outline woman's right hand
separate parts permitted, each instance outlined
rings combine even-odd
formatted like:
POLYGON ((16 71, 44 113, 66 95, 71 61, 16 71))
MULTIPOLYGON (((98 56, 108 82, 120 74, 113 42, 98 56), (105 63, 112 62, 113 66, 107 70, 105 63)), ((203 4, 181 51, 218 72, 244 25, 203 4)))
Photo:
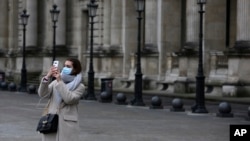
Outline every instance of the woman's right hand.
POLYGON ((44 77, 48 79, 52 76, 53 73, 53 70, 56 68, 52 66, 52 68, 51 66, 46 76, 44 77))

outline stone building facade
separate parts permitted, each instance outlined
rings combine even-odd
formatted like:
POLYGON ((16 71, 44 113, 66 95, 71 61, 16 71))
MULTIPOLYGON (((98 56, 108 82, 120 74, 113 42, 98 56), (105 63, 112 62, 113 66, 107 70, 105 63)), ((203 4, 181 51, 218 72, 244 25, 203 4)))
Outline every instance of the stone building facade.
MULTIPOLYGON (((26 64, 28 75, 28 83, 35 83, 47 70, 51 64, 52 60, 53 25, 50 13, 53 4, 57 4, 60 11, 59 19, 56 30, 56 59, 61 61, 61 66, 63 60, 68 57, 76 57, 80 59, 82 63, 85 81, 87 80, 89 56, 89 45, 90 33, 88 12, 87 5, 90 0, 0 0, 1 13, 0 20, 0 69, 5 72, 8 81, 12 81, 19 82, 22 65, 22 51, 23 37, 22 26, 20 22, 20 15, 25 8, 30 16, 28 20, 26 35, 26 64)), ((166 93, 190 93, 194 92, 198 63, 198 52, 197 52, 199 37, 199 5, 197 5, 197 0, 146 0, 145 11, 143 14, 142 45, 142 56, 141 60, 143 77, 143 89, 158 90, 166 91, 166 93)), ((229 96, 249 96, 250 89, 250 67, 248 64, 250 60, 249 48, 250 46, 250 0, 207 0, 203 23, 204 27, 203 54, 206 89, 206 94, 229 96)), ((98 5, 97 15, 94 19, 94 59, 95 85, 100 86, 100 78, 114 78, 114 87, 133 88, 133 83, 136 66, 137 36, 138 27, 137 14, 134 0, 96 0, 98 5)))

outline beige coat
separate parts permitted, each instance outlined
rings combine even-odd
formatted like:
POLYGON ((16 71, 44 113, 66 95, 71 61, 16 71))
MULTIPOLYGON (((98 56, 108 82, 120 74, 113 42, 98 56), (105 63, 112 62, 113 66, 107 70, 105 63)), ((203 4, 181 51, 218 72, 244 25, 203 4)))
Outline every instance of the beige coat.
POLYGON ((78 110, 78 103, 84 92, 85 88, 83 84, 81 84, 73 91, 69 91, 66 86, 62 81, 58 82, 55 80, 52 82, 44 82, 42 81, 38 89, 38 93, 40 97, 43 97, 49 94, 50 99, 49 100, 48 104, 48 109, 57 109, 57 107, 53 106, 56 104, 54 103, 53 102, 53 96, 56 92, 52 90, 56 90, 61 94, 62 100, 61 104, 60 104, 58 112, 59 118, 58 130, 57 133, 49 134, 44 134, 42 137, 42 141, 79 141, 79 131, 78 110))

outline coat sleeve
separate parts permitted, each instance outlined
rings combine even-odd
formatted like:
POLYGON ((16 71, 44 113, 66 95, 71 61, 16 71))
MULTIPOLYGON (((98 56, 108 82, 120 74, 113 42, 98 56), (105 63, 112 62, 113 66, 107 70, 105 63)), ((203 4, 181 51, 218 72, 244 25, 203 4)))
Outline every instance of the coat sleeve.
POLYGON ((51 95, 52 91, 52 86, 54 82, 51 82, 51 84, 48 80, 47 82, 43 81, 43 77, 42 79, 39 86, 38 90, 38 94, 40 97, 49 96, 51 95))
POLYGON ((60 93, 63 100, 66 104, 77 104, 82 96, 84 92, 85 88, 83 84, 81 84, 73 91, 69 91, 66 85, 67 84, 65 84, 61 81, 59 81, 55 86, 56 90, 60 93))

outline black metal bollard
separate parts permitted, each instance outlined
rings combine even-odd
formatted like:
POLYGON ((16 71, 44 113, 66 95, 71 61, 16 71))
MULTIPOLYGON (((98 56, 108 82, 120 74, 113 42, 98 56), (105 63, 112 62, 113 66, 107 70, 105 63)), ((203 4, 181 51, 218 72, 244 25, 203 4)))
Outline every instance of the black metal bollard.
POLYGON ((31 94, 36 94, 36 86, 34 85, 29 85, 28 89, 28 93, 31 94))
POLYGON ((183 103, 181 99, 180 98, 176 98, 172 100, 172 109, 171 107, 170 111, 177 112, 184 112, 185 110, 183 107, 183 103))
POLYGON ((215 115, 218 117, 233 117, 234 116, 232 112, 231 114, 231 105, 227 102, 221 102, 219 105, 219 109, 217 110, 220 112, 215 115))
POLYGON ((4 81, 5 82, 1 82, 0 86, 1 84, 1 90, 8 90, 8 83, 4 81))
POLYGON ((126 102, 127 98, 126 95, 125 95, 122 93, 118 93, 116 96, 116 102, 115 103, 119 105, 126 105, 129 103, 126 102))
POLYGON ((11 82, 8 86, 8 90, 11 91, 16 91, 17 89, 17 87, 15 83, 13 82, 11 82))
POLYGON ((162 102, 161 98, 158 96, 153 96, 151 99, 151 104, 150 109, 163 109, 162 102))
POLYGON ((102 93, 101 91, 100 98, 100 102, 107 103, 108 103, 112 102, 112 98, 111 100, 110 97, 113 96, 109 93, 105 91, 103 91, 102 93))

